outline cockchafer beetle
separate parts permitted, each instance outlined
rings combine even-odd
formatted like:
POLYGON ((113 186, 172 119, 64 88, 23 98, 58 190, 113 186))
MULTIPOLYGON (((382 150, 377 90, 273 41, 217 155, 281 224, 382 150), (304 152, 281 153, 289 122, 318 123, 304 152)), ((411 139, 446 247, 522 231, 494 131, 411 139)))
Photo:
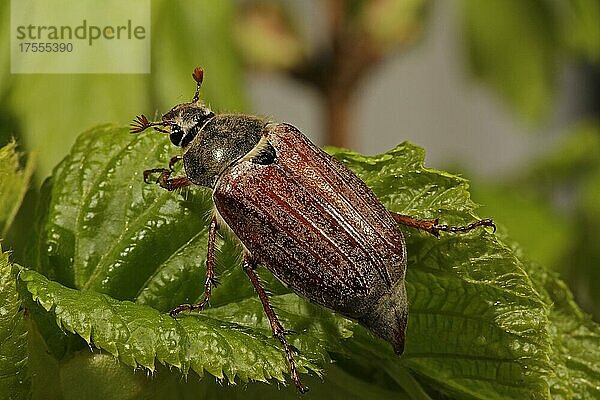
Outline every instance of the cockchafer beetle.
POLYGON ((152 174, 158 174, 157 184, 170 191, 194 184, 213 189, 214 213, 209 228, 207 271, 203 298, 200 303, 180 305, 170 312, 172 317, 185 310, 200 310, 208 304, 215 281, 214 274, 215 235, 219 226, 230 228, 244 246, 243 267, 261 301, 274 335, 282 344, 289 362, 292 379, 298 390, 303 393, 309 389, 300 382, 292 351, 285 338, 286 333, 272 307, 255 271, 258 265, 263 265, 295 292, 311 301, 357 321, 377 335, 390 342, 397 354, 403 353, 408 313, 408 303, 405 289, 406 245, 397 223, 427 231, 436 236, 441 232, 465 232, 480 226, 496 227, 490 219, 476 221, 466 226, 456 227, 438 224, 438 220, 421 220, 388 211, 364 182, 342 164, 316 146, 294 126, 259 117, 240 114, 215 114, 198 98, 204 71, 197 67, 192 75, 196 83, 196 92, 191 101, 177 105, 155 122, 151 122, 142 114, 131 125, 131 133, 139 133, 150 127, 169 135, 171 142, 183 149, 183 156, 172 157, 168 168, 157 168, 144 171, 144 179, 147 183, 152 174), (174 165, 183 160, 185 176, 171 177, 174 165))

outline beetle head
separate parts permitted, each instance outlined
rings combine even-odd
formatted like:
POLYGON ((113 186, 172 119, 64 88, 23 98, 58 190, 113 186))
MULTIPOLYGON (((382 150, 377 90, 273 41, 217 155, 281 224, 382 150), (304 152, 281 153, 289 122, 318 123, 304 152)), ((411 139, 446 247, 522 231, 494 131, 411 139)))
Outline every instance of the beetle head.
POLYGON ((162 116, 161 120, 156 122, 150 122, 145 115, 138 116, 131 125, 130 130, 131 133, 138 133, 143 131, 148 128, 152 127, 156 130, 168 134, 172 143, 183 148, 188 146, 204 125, 214 114, 199 98, 199 92, 203 77, 203 70, 197 66, 192 74, 192 76, 196 82, 196 91, 192 101, 177 105, 168 112, 162 116))

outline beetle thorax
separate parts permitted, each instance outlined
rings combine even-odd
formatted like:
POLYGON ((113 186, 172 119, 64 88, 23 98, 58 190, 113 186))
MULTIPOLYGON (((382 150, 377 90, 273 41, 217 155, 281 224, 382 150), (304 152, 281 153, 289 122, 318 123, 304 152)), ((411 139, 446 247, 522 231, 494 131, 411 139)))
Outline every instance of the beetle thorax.
POLYGON ((187 177, 195 184, 213 188, 219 176, 230 166, 242 158, 256 147, 262 136, 264 128, 268 121, 262 118, 235 114, 224 114, 210 117, 200 128, 194 138, 186 149, 183 158, 184 165, 187 177))

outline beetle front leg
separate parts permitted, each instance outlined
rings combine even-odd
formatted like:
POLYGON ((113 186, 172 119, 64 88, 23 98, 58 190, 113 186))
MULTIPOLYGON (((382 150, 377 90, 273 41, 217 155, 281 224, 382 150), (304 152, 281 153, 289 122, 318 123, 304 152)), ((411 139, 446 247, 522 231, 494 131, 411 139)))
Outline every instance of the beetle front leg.
POLYGON ((184 304, 177 307, 170 312, 170 316, 174 317, 181 312, 184 311, 202 310, 210 301, 212 287, 216 285, 217 282, 214 276, 214 267, 215 259, 214 255, 216 235, 216 231, 218 227, 216 217, 213 217, 210 222, 209 231, 208 247, 206 263, 207 271, 202 301, 196 304, 184 304))
POLYGON ((179 162, 183 160, 183 156, 179 155, 171 158, 168 165, 170 170, 173 171, 173 167, 179 162))
POLYGON ((189 186, 193 183, 185 176, 170 178, 170 176, 173 172, 171 162, 169 164, 170 169, 164 168, 156 168, 143 171, 144 182, 150 183, 148 180, 151 175, 156 173, 160 173, 159 177, 154 181, 160 185, 163 188, 171 191, 189 186))
POLYGON ((246 253, 244 255, 244 263, 243 267, 258 295, 271 326, 274 337, 278 339, 282 343, 290 366, 291 377, 296 387, 300 393, 305 393, 308 391, 308 387, 303 385, 300 380, 293 354, 291 348, 285 338, 286 332, 277 317, 268 299, 268 297, 260 282, 259 278, 255 271, 256 263, 250 254, 246 253))
POLYGON ((440 225, 438 218, 431 220, 423 220, 397 213, 389 212, 397 223, 410 227, 426 231, 437 237, 439 236, 439 232, 464 233, 479 227, 485 226, 493 228, 494 232, 496 231, 496 227, 492 219, 477 220, 465 226, 451 226, 443 224, 440 225))

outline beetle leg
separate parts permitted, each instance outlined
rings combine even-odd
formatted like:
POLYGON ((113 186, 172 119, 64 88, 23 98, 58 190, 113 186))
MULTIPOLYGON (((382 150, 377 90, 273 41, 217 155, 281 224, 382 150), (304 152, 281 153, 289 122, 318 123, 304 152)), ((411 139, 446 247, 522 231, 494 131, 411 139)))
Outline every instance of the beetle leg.
POLYGON ((256 263, 249 253, 244 253, 244 265, 243 267, 258 295, 264 310, 270 322, 273 334, 273 336, 281 342, 284 348, 290 367, 291 377, 296 387, 300 393, 306 393, 309 389, 301 383, 297 369, 292 351, 285 338, 286 332, 277 317, 269 301, 266 293, 260 282, 259 278, 255 271, 256 263))
POLYGON ((216 286, 217 282, 214 276, 214 265, 215 261, 214 254, 216 234, 216 231, 218 227, 216 217, 213 217, 210 223, 209 230, 208 249, 207 253, 206 266, 207 270, 206 279, 204 285, 204 292, 202 300, 196 304, 184 304, 177 307, 170 312, 170 316, 174 317, 181 312, 184 311, 202 310, 210 301, 211 291, 213 286, 216 286))
POLYGON ((484 219, 475 221, 465 226, 451 226, 443 224, 440 226, 438 218, 431 220, 422 220, 409 216, 392 212, 390 212, 395 221, 400 224, 410 227, 426 231, 437 237, 439 236, 439 232, 462 233, 467 232, 478 227, 484 226, 493 228, 494 232, 496 231, 496 227, 492 219, 484 219))
POLYGON ((163 168, 155 168, 153 169, 145 170, 143 173, 144 182, 146 183, 150 183, 148 179, 152 174, 159 173, 162 175, 166 173, 167 177, 171 174, 170 170, 163 168))
MULTIPOLYGON (((163 188, 171 191, 185 187, 190 186, 192 183, 187 177, 183 176, 178 177, 170 178, 171 173, 173 172, 172 169, 162 168, 156 168, 143 171, 144 182, 150 183, 148 180, 150 176, 155 173, 160 173, 160 174, 156 181, 163 188)), ((171 168, 171 163, 169 165, 171 168)))
POLYGON ((182 161, 183 157, 180 155, 179 155, 171 158, 169 162, 169 168, 172 172, 173 171, 174 164, 175 166, 178 162, 182 161))

